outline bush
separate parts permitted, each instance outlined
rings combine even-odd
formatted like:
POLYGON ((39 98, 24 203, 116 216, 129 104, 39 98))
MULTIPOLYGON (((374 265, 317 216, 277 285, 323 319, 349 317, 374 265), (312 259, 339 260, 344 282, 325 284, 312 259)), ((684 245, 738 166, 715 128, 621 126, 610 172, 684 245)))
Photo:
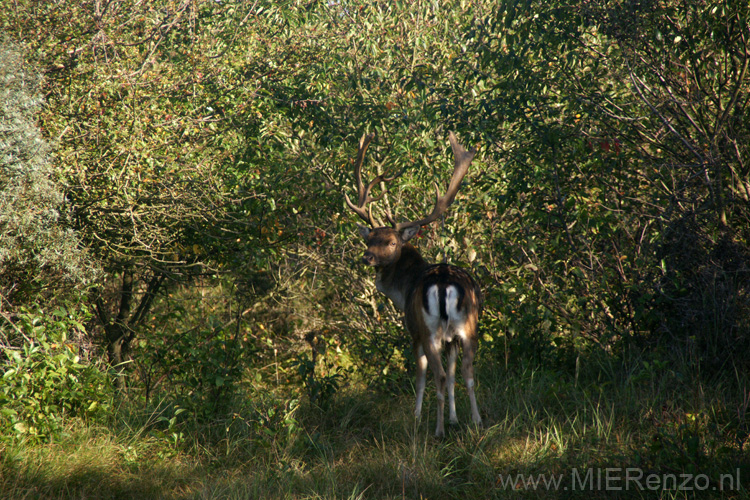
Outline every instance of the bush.
POLYGON ((83 324, 90 315, 84 310, 67 309, 62 307, 49 314, 40 309, 24 309, 12 321, 6 316, 0 326, 0 335, 4 342, 2 348, 4 360, 0 364, 0 440, 28 439, 42 441, 52 439, 61 432, 64 423, 72 418, 93 419, 103 418, 110 407, 113 393, 106 373, 80 356, 78 347, 70 340, 73 334, 83 331, 83 324))
POLYGON ((36 124, 36 113, 41 109, 43 101, 39 93, 42 78, 25 63, 19 50, 7 41, 0 38, 0 294, 12 304, 33 302, 39 295, 56 296, 65 288, 89 282, 95 277, 94 266, 73 230, 65 227, 66 219, 63 212, 65 197, 48 158, 51 148, 36 124))

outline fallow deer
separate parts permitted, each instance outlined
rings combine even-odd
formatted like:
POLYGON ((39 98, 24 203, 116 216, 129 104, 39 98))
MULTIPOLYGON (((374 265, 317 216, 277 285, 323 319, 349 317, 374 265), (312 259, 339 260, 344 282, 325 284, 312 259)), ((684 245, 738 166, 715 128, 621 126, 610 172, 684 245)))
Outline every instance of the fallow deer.
POLYGON ((436 183, 436 201, 432 212, 425 218, 409 222, 396 223, 389 210, 385 214, 392 227, 378 227, 369 204, 380 198, 372 198, 369 194, 375 185, 392 180, 380 174, 365 186, 362 180, 362 167, 367 149, 375 134, 365 135, 361 138, 355 163, 355 174, 358 192, 358 201, 356 205, 345 195, 346 204, 369 226, 357 225, 367 247, 361 261, 376 270, 376 288, 392 300, 395 306, 405 314, 405 325, 412 336, 413 348, 416 358, 416 419, 420 418, 425 386, 427 366, 433 372, 437 389, 437 424, 435 436, 444 436, 444 394, 447 386, 450 424, 457 424, 454 391, 456 364, 460 342, 463 349, 462 372, 471 405, 472 421, 481 427, 481 419, 478 409, 474 389, 473 361, 478 347, 478 320, 483 301, 480 287, 468 272, 456 266, 445 264, 429 264, 409 241, 425 226, 439 218, 454 200, 460 185, 476 152, 475 148, 468 150, 458 143, 454 133, 450 131, 449 138, 456 164, 446 194, 441 197, 436 183), (447 374, 441 360, 441 349, 447 345, 447 374))

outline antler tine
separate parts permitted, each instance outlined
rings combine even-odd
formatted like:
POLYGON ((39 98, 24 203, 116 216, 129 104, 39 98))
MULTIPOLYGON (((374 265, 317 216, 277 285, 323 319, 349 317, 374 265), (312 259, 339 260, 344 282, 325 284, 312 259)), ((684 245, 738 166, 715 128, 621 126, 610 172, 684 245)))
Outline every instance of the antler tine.
POLYGON ((359 196, 359 202, 362 203, 362 198, 364 185, 362 181, 362 177, 361 172, 364 161, 365 155, 370 143, 374 138, 376 134, 372 133, 367 135, 363 135, 360 139, 358 147, 358 151, 355 166, 355 174, 359 196))
POLYGON ((373 227, 378 226, 372 215, 372 211, 368 204, 381 198, 381 196, 374 198, 369 196, 371 189, 378 183, 391 180, 391 178, 387 178, 382 174, 376 177, 365 186, 362 180, 362 168, 366 151, 375 134, 363 135, 359 142, 357 158, 355 164, 355 175, 358 193, 358 202, 356 206, 345 193, 345 200, 350 209, 356 213, 363 220, 373 227))
POLYGON ((400 231, 409 227, 422 226, 426 225, 434 221, 441 216, 454 200, 460 186, 462 180, 466 174, 469 166, 477 151, 473 146, 469 151, 459 143, 453 131, 450 131, 448 135, 454 156, 454 170, 445 195, 441 197, 439 191, 439 186, 435 183, 436 197, 436 201, 432 212, 426 217, 416 221, 394 224, 395 228, 400 231))

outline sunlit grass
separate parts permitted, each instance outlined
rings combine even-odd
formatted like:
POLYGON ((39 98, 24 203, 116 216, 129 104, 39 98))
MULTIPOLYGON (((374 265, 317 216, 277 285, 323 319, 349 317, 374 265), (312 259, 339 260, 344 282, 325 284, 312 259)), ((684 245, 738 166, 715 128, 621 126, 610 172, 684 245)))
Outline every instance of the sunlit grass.
MULTIPOLYGON (((743 424, 734 417, 740 397, 732 397, 729 381, 717 382, 713 389, 697 383, 668 388, 660 382, 661 373, 634 383, 632 378, 577 380, 555 371, 535 368, 506 373, 484 373, 477 391, 486 426, 479 430, 470 425, 465 390, 456 390, 460 425, 441 440, 433 438, 435 399, 429 390, 421 423, 413 418, 413 395, 407 391, 395 394, 378 393, 363 386, 342 387, 323 408, 308 404, 303 397, 298 405, 287 395, 270 392, 239 396, 231 413, 200 424, 185 419, 179 427, 185 437, 175 442, 164 432, 156 432, 158 418, 122 410, 120 419, 107 426, 69 425, 68 434, 50 445, 6 444, 2 451, 0 498, 173 498, 178 499, 251 498, 506 498, 519 495, 524 498, 609 498, 612 492, 595 489, 586 491, 526 490, 520 483, 512 493, 499 478, 518 475, 558 474, 568 479, 574 469, 639 467, 649 471, 691 471, 707 475, 713 488, 719 475, 740 468, 750 482, 748 452, 735 441, 743 424)), ((675 492, 630 491, 617 493, 626 497, 668 497, 675 492)), ((710 493, 731 498, 748 498, 747 490, 710 493)))
POLYGON ((177 498, 180 491, 185 491, 193 466, 187 456, 179 457, 175 455, 165 460, 161 458, 165 452, 163 444, 145 439, 133 440, 119 438, 106 429, 95 427, 71 426, 68 434, 54 443, 34 446, 21 444, 3 449, 0 488, 4 498, 154 498, 160 497, 177 498))

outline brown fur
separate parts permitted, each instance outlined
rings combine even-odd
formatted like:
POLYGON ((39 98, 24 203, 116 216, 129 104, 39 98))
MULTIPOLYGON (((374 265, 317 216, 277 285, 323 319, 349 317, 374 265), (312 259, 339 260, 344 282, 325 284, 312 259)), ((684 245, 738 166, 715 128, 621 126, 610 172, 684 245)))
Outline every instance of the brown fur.
POLYGON ((388 210, 385 214, 393 227, 378 227, 368 205, 377 199, 370 195, 372 188, 394 179, 381 174, 366 184, 362 178, 362 167, 367 149, 375 134, 363 135, 360 140, 354 170, 358 195, 356 205, 345 194, 345 200, 350 209, 371 227, 359 226, 359 230, 367 245, 362 261, 377 270, 376 287, 390 298, 399 309, 405 312, 405 323, 412 336, 417 365, 417 400, 415 415, 420 418, 427 365, 431 368, 436 381, 438 408, 436 436, 444 436, 444 391, 448 389, 450 417, 451 423, 457 423, 454 394, 455 367, 459 344, 463 347, 462 371, 471 405, 472 419, 475 424, 482 425, 474 393, 473 361, 478 345, 478 319, 482 304, 481 291, 469 273, 457 267, 443 264, 429 265, 414 247, 407 243, 423 227, 438 219, 453 202, 463 179, 476 153, 476 148, 467 149, 459 143, 454 133, 450 130, 448 137, 454 157, 454 169, 445 194, 441 196, 436 185, 436 201, 433 209, 425 218, 408 222, 397 223, 388 210), (440 353, 445 342, 448 346, 448 373, 443 368, 440 353))
POLYGON ((455 362, 460 344, 463 349, 462 372, 472 404, 472 418, 477 425, 481 424, 473 391, 473 361, 478 345, 478 322, 483 300, 481 290, 469 273, 458 267, 445 264, 430 265, 424 260, 415 247, 405 241, 403 235, 394 229, 385 227, 371 229, 360 226, 360 231, 365 239, 367 249, 362 259, 365 264, 375 267, 377 274, 376 284, 379 291, 391 298, 395 305, 405 313, 405 326, 412 336, 414 353, 417 357, 417 402, 416 415, 420 417, 426 365, 430 367, 436 381, 438 400, 438 417, 436 435, 443 436, 444 392, 448 389, 452 423, 456 423, 453 384, 455 380, 455 362), (427 289, 433 286, 442 289, 452 287, 460 294, 456 309, 465 317, 463 322, 443 322, 446 326, 433 329, 426 323, 427 305, 425 301, 427 289), (451 337, 448 347, 448 373, 443 368, 440 353, 446 336, 451 337))

